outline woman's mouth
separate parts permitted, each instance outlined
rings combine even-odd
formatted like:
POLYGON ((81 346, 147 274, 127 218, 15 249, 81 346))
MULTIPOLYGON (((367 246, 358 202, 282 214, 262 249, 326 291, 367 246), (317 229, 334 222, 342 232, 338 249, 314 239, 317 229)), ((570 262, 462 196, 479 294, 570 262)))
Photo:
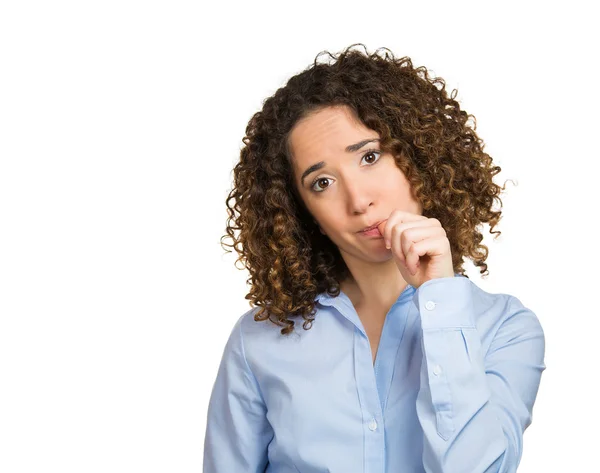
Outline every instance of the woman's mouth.
POLYGON ((367 236, 374 236, 383 238, 377 226, 374 227, 374 228, 367 230, 365 230, 358 232, 360 235, 367 236))
POLYGON ((360 231, 359 233, 370 231, 371 231, 378 228, 378 226, 384 221, 380 221, 375 224, 360 231))

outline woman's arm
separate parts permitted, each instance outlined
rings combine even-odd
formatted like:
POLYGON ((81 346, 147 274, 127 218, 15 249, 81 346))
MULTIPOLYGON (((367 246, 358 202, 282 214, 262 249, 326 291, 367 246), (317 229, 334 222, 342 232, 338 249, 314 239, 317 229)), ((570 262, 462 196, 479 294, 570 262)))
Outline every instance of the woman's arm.
POLYGON ((230 473, 235 472, 264 473, 267 463, 267 447, 274 435, 266 416, 266 408, 256 380, 246 361, 241 326, 243 315, 235 325, 226 344, 209 402, 204 450, 203 473, 230 473))
POLYGON ((493 339, 487 353, 482 352, 481 338, 474 322, 476 309, 470 279, 462 277, 432 279, 419 287, 413 299, 420 312, 423 332, 422 345, 421 387, 417 399, 417 414, 424 433, 423 465, 427 473, 504 473, 515 472, 522 456, 524 430, 531 424, 533 407, 542 373, 546 367, 544 363, 545 342, 543 330, 536 316, 513 296, 499 295, 498 305, 490 309, 500 314, 493 339))

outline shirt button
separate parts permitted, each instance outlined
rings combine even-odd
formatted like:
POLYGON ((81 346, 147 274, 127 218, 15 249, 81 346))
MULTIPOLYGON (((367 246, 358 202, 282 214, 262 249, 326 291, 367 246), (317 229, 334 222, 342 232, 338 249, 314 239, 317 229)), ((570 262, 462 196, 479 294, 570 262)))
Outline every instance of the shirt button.
POLYGON ((371 431, 375 431, 377 428, 377 423, 375 419, 373 418, 369 423, 369 425, 368 426, 371 431))
POLYGON ((442 373, 442 369, 440 365, 436 365, 433 370, 433 374, 436 376, 437 376, 442 373))
POLYGON ((433 310, 435 307, 435 302, 431 301, 427 301, 425 305, 426 309, 431 310, 433 310))

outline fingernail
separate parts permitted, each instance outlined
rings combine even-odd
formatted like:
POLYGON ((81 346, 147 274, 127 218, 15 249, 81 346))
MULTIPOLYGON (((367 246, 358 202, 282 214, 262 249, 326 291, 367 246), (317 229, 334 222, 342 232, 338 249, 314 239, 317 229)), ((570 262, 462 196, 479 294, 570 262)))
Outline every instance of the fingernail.
POLYGON ((385 244, 387 249, 391 248, 390 247, 390 242, 387 240, 385 240, 385 244))

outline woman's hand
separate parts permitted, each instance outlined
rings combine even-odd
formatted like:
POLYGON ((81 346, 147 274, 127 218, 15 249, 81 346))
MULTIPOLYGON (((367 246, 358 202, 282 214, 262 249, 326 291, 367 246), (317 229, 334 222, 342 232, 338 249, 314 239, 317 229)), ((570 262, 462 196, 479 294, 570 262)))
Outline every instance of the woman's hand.
POLYGON ((450 245, 446 233, 439 220, 395 209, 390 215, 388 219, 380 223, 377 227, 384 238, 387 248, 391 249, 397 266, 406 282, 416 288, 431 279, 447 277, 454 277, 454 273, 450 245))

